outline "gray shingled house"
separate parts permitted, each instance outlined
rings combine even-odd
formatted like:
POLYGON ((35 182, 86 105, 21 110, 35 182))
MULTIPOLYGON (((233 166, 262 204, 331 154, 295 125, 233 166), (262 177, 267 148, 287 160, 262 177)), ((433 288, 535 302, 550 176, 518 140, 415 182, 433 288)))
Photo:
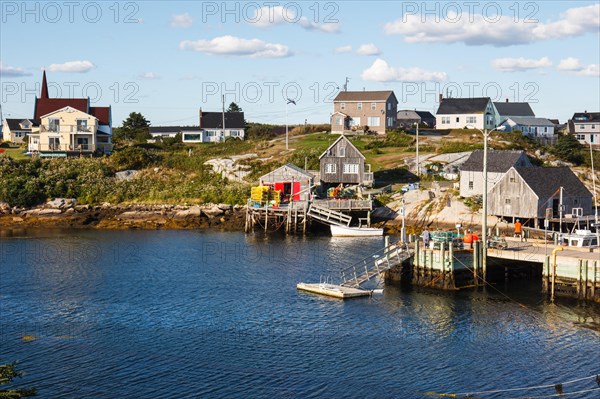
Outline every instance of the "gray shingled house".
POLYGON ((341 184, 346 185, 354 185, 359 184, 371 188, 374 182, 372 172, 369 164, 365 164, 365 156, 342 134, 320 157, 320 178, 325 190, 329 187, 334 187, 341 184))
POLYGON ((591 193, 568 167, 555 167, 551 168, 533 167, 511 167, 490 191, 488 198, 488 214, 514 219, 519 218, 524 223, 530 220, 534 220, 534 227, 540 227, 540 221, 546 217, 546 209, 552 208, 552 217, 558 217, 560 193, 560 187, 563 187, 563 195, 564 215, 572 214, 574 208, 581 208, 583 215, 591 215, 593 198, 591 193))
MULTIPOLYGON (((533 166, 524 151, 510 151, 488 150, 488 166, 487 171, 488 182, 487 186, 489 194, 491 189, 503 176, 511 167, 531 167, 533 166)), ((460 196, 464 198, 483 194, 483 150, 477 150, 472 152, 468 159, 462 164, 460 172, 460 196)))
POLYGON ((500 116, 500 122, 512 117, 526 117, 531 118, 536 117, 529 103, 525 102, 510 102, 509 103, 507 99, 506 102, 494 102, 494 107, 495 105, 497 111, 500 116))

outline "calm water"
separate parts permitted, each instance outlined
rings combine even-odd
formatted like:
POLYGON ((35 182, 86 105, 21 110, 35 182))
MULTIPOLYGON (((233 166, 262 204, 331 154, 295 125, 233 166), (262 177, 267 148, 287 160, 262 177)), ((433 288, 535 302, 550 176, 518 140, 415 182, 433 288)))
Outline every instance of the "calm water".
MULTIPOLYGON (((343 302, 297 292, 294 285, 300 281, 319 281, 320 275, 334 272, 382 247, 382 239, 282 238, 251 237, 243 234, 178 231, 124 232, 73 231, 0 238, 0 363, 17 360, 28 375, 18 385, 37 387, 41 398, 325 398, 424 398, 424 391, 459 393, 561 382, 600 373, 600 309, 573 303, 549 306, 532 283, 505 292, 512 300, 493 291, 448 293, 386 287, 383 295, 343 302)), ((553 394, 553 389, 481 395, 477 397, 500 398, 553 394)), ((597 387, 592 379, 565 386, 566 392, 597 387)), ((600 397, 597 391, 570 397, 591 399, 600 397)))

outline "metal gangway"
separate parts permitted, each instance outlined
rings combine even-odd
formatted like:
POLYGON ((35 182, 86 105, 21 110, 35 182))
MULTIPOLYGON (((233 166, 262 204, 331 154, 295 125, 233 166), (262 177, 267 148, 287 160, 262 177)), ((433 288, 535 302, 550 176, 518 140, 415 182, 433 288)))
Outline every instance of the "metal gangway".
POLYGON ((307 213, 308 216, 325 224, 330 225, 335 225, 344 226, 348 227, 351 223, 352 217, 343 213, 339 212, 329 209, 320 207, 315 205, 311 205, 308 210, 307 213))
POLYGON ((410 258, 414 254, 414 250, 410 249, 405 243, 394 243, 378 251, 349 267, 341 271, 341 286, 359 288, 362 284, 400 264, 404 261, 410 258))

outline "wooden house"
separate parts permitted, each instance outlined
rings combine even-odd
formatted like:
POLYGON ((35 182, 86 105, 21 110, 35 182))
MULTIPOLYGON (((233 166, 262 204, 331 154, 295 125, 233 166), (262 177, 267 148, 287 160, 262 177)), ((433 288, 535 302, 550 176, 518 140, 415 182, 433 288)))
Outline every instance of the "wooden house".
MULTIPOLYGON (((498 182, 511 167, 529 167, 533 166, 524 151, 510 151, 488 150, 487 165, 487 178, 488 182, 487 187, 489 192, 494 185, 498 182)), ((477 150, 472 152, 468 159, 462 164, 460 172, 460 196, 464 198, 483 194, 483 150, 477 150)))
POLYGON ((580 214, 573 210, 579 208, 583 215, 592 215, 592 204, 593 198, 591 193, 568 167, 554 167, 550 168, 534 167, 511 167, 490 191, 488 198, 488 214, 514 219, 519 218, 523 222, 533 219, 535 227, 539 227, 539 221, 545 219, 547 209, 552 209, 552 217, 559 217, 560 193, 561 186, 563 190, 563 204, 564 208, 563 215, 580 214))
POLYGON ((352 144, 350 140, 342 134, 320 157, 320 180, 325 189, 331 187, 341 185, 361 185, 367 187, 372 187, 374 182, 373 174, 370 165, 365 163, 365 156, 352 144))
POLYGON ((292 164, 288 163, 264 175, 260 179, 260 185, 264 185, 273 186, 274 189, 281 191, 283 201, 288 203, 291 198, 294 201, 305 201, 309 199, 311 188, 314 184, 314 179, 313 175, 292 164))

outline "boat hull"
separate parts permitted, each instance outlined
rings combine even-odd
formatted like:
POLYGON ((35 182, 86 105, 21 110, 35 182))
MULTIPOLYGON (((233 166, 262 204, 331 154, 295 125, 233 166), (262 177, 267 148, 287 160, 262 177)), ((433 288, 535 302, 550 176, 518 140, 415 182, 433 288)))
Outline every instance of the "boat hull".
POLYGON ((331 233, 333 237, 372 237, 383 236, 383 228, 366 228, 350 227, 331 225, 331 233))

